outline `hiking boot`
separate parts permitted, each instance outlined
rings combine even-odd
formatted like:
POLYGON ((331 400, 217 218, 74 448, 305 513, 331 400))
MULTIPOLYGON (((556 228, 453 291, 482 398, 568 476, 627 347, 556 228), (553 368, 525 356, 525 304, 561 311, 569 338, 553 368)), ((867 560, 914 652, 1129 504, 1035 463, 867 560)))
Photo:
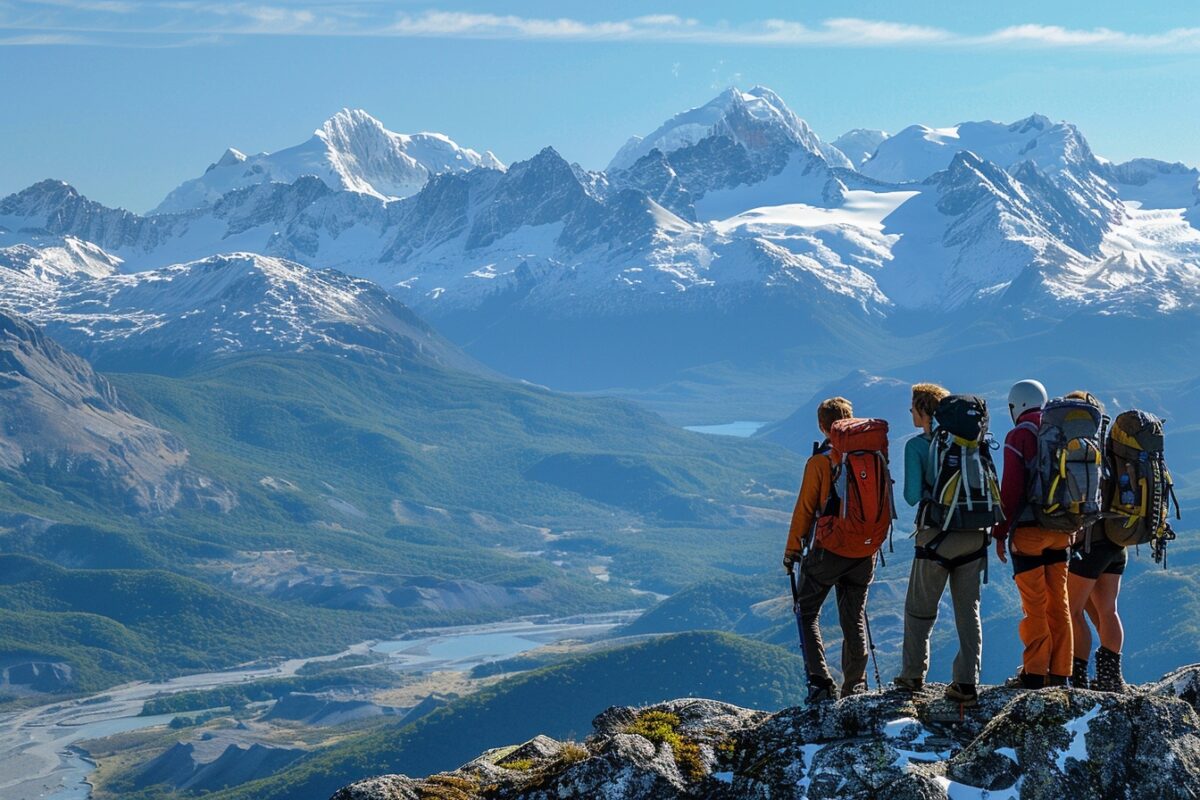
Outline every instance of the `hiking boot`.
POLYGON ((1088 669, 1089 663, 1087 659, 1082 659, 1077 657, 1073 659, 1073 666, 1070 684, 1072 688, 1081 689, 1090 689, 1091 686, 1088 675, 1088 669))
POLYGON ((911 678, 899 676, 894 679, 893 684, 896 688, 904 692, 911 693, 916 693, 921 691, 924 687, 924 680, 919 678, 911 678))
POLYGON ((1122 675, 1121 660, 1121 655, 1102 646, 1096 651, 1096 677, 1091 687, 1098 691, 1114 693, 1125 693, 1127 687, 1122 675))
POLYGON ((1045 680, 1045 686, 1050 687, 1065 687, 1068 683, 1068 676, 1049 674, 1045 680))
POLYGON ((944 695, 945 699, 959 704, 965 707, 971 707, 977 705, 978 701, 978 692, 975 684, 958 683, 956 682, 949 685, 946 689, 944 695))
POLYGON ((850 687, 842 689, 841 697, 842 699, 852 696, 866 694, 869 692, 868 685, 864 682, 862 682, 850 687))
POLYGON ((835 699, 834 690, 834 686, 830 683, 820 683, 810 683, 805 704, 812 705, 831 701, 835 699))
POLYGON ((1045 687, 1046 683, 1046 677, 1041 675, 1034 675, 1028 674, 1021 670, 1014 676, 1007 679, 1003 685, 1006 688, 1029 689, 1040 689, 1045 687))

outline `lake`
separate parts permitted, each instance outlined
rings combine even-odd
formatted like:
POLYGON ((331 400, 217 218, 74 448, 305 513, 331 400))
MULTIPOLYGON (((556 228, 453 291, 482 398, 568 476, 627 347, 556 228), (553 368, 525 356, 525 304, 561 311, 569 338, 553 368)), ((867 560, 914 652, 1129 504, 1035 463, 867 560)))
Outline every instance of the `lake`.
POLYGON ((752 436, 767 423, 755 421, 736 421, 727 423, 714 425, 684 426, 686 430, 703 434, 731 436, 745 438, 752 436))

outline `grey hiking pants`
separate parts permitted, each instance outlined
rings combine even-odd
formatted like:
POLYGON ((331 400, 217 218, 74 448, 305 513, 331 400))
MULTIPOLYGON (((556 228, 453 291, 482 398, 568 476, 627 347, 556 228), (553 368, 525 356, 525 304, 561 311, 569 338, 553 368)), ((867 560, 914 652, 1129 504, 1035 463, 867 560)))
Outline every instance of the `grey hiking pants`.
POLYGON ((868 588, 873 576, 875 558, 846 558, 815 546, 803 562, 798 590, 797 611, 800 615, 806 671, 810 683, 823 681, 833 687, 834 682, 826 661, 820 629, 821 608, 831 589, 835 589, 839 619, 843 635, 841 662, 843 678, 842 693, 846 694, 857 685, 865 683, 868 654, 864 615, 868 588))
MULTIPOLYGON (((933 559, 916 557, 913 561, 906 598, 901 678, 924 680, 929 669, 931 636, 941 598, 948 582, 959 641, 959 650, 953 664, 952 680, 957 683, 976 684, 980 675, 982 646, 982 630, 980 614, 980 596, 982 575, 987 556, 985 549, 981 557, 950 569, 933 559)), ((991 542, 983 533, 976 531, 951 531, 937 548, 937 552, 948 560, 970 555, 991 542)), ((925 547, 939 532, 935 527, 919 530, 916 536, 917 547, 925 547)))

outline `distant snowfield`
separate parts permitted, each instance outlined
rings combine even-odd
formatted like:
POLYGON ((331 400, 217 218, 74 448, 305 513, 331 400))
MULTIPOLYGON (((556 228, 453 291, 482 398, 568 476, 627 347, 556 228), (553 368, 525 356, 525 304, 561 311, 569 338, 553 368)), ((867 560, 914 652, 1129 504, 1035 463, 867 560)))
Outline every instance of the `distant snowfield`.
POLYGON ((1138 253, 1181 258, 1200 256, 1200 231, 1188 224, 1184 217, 1186 208, 1143 208, 1141 202, 1127 200, 1124 204, 1128 217, 1125 224, 1113 226, 1105 238, 1102 248, 1106 251, 1138 253))
POLYGON ((857 190, 846 192, 846 202, 839 207, 825 208, 798 203, 754 208, 728 218, 710 223, 718 233, 729 234, 740 228, 748 229, 752 232, 777 233, 779 229, 794 228, 815 229, 839 226, 846 226, 883 232, 885 218, 907 201, 920 193, 915 191, 879 192, 857 190))

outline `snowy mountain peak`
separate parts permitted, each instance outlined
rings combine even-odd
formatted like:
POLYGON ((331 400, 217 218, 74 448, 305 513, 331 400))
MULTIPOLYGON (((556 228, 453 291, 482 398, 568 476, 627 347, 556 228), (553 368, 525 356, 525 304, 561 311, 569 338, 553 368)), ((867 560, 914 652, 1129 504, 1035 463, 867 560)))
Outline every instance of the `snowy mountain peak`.
POLYGON ((880 143, 873 156, 859 166, 862 173, 877 180, 893 182, 918 182, 948 167, 956 152, 968 150, 1006 169, 1021 161, 1031 160, 1045 172, 1054 173, 1068 167, 1093 168, 1097 163, 1085 139, 1075 126, 1066 122, 1054 123, 1045 115, 1035 114, 1009 124, 990 121, 964 122, 946 129, 914 124, 880 143))
POLYGON ((306 142, 280 151, 247 156, 231 148, 199 178, 187 181, 171 192, 152 213, 163 214, 209 207, 229 191, 257 184, 273 182, 291 183, 303 175, 315 175, 333 189, 355 192, 387 200, 413 195, 434 175, 450 172, 465 172, 478 167, 501 170, 505 167, 491 152, 480 153, 458 145, 445 135, 438 133, 399 134, 393 132, 364 110, 343 108, 325 121, 306 142))
POLYGON ((836 148, 846 156, 855 167, 861 164, 871 157, 880 144, 891 135, 884 130, 857 128, 846 132, 832 142, 832 146, 836 148))
POLYGON ((229 253, 153 270, 65 282, 47 288, 42 297, 5 297, 5 304, 38 323, 63 345, 105 368, 132 368, 167 373, 218 355, 235 353, 320 350, 365 358, 397 360, 405 366, 453 365, 468 369, 478 368, 395 298, 373 282, 332 270, 315 270, 287 260, 248 253, 229 253))
POLYGON ((1042 131, 1053 126, 1054 123, 1045 115, 1034 113, 1028 117, 1013 123, 1009 126, 1010 130, 1016 133, 1027 133, 1031 131, 1042 131))
POLYGON ((667 155, 678 149, 693 145, 714 134, 727 135, 750 150, 783 144, 804 149, 836 166, 849 167, 851 163, 839 151, 822 142, 812 129, 787 106, 777 93, 763 86, 756 86, 745 92, 732 86, 704 105, 677 114, 646 137, 632 137, 610 161, 609 170, 627 169, 655 148, 667 155), (739 118, 751 124, 738 123, 739 118))
POLYGON ((247 155, 234 148, 231 147, 227 149, 219 160, 210 166, 206 172, 221 167, 227 167, 237 165, 247 160, 247 155))
MULTIPOLYGON (((101 277, 113 274, 119 269, 122 260, 106 252, 95 244, 70 236, 61 237, 35 235, 20 238, 24 240, 4 247, 12 235, 0 235, 0 268, 10 270, 15 274, 3 276, 3 281, 11 285, 21 281, 41 283, 73 279, 81 276, 101 277)), ((33 291, 40 291, 42 287, 38 286, 33 291)))
POLYGON ((324 122, 321 127, 314 131, 314 135, 343 146, 358 135, 372 135, 384 137, 389 133, 381 122, 362 109, 355 109, 343 108, 324 122))
POLYGON ((0 201, 0 216, 29 217, 41 216, 48 209, 55 209, 67 202, 78 200, 81 196, 73 186, 62 180, 46 179, 32 185, 0 201))

